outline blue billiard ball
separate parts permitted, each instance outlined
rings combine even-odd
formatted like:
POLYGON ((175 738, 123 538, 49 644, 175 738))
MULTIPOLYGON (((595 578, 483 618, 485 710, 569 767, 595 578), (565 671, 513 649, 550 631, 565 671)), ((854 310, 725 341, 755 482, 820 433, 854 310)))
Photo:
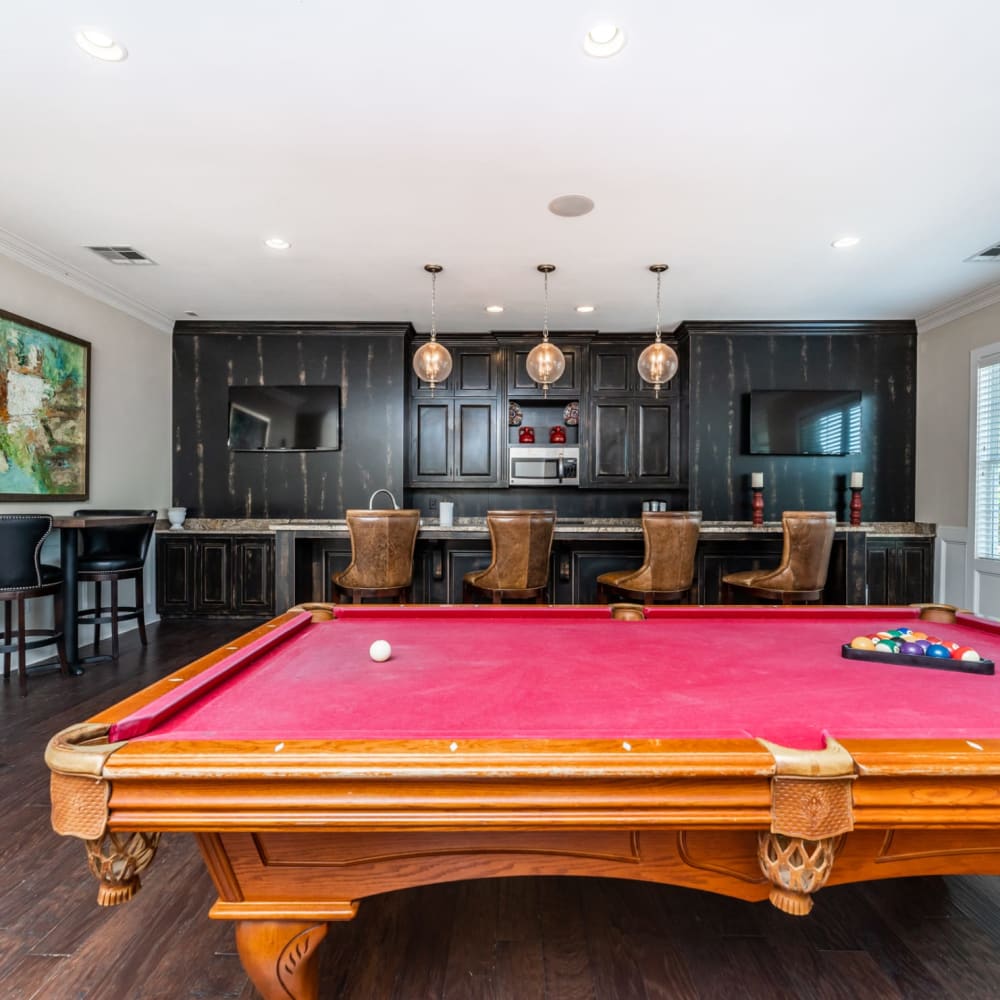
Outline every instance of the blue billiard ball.
POLYGON ((945 645, 937 644, 932 644, 927 647, 924 655, 940 658, 951 658, 951 651, 945 645))

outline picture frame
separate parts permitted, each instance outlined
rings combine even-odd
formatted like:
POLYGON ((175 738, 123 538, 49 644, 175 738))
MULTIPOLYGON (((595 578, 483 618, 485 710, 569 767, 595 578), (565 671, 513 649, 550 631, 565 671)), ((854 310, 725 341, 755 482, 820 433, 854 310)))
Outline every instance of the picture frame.
POLYGON ((87 500, 89 496, 89 465, 90 343, 21 316, 0 309, 0 502, 17 501, 87 500))

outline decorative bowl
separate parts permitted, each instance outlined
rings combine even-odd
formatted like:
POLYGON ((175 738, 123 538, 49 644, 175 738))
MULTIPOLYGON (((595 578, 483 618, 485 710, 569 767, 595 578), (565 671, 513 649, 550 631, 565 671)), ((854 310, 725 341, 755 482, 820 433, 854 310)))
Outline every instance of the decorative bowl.
POLYGON ((187 508, 183 507, 171 507, 167 509, 167 517, 171 526, 171 530, 177 530, 181 529, 186 518, 187 508))

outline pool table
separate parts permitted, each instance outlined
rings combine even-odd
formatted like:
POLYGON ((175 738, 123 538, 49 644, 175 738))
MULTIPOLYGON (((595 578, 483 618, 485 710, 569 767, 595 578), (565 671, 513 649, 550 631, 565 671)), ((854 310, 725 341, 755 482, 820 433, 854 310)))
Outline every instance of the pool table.
POLYGON ((236 944, 247 972, 265 998, 317 998, 316 948, 331 921, 350 920, 364 897, 400 888, 469 878, 553 874, 630 878, 698 888, 749 900, 766 899, 789 914, 806 914, 822 885, 919 874, 1000 873, 1000 677, 844 659, 840 647, 855 635, 908 626, 1000 658, 1000 624, 939 607, 305 606, 285 613, 87 721, 55 735, 48 747, 54 829, 83 839, 104 905, 130 899, 163 831, 193 832, 219 895, 209 916, 236 921, 236 944), (376 663, 368 651, 377 638, 391 643, 391 658, 376 663))

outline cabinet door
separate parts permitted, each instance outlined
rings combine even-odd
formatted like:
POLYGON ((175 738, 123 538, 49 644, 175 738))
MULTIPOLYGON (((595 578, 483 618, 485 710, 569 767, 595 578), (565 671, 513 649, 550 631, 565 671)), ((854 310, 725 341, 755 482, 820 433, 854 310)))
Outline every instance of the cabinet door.
POLYGON ((446 399, 422 400, 414 401, 412 408, 412 433, 410 455, 411 481, 415 483, 430 482, 446 482, 450 480, 452 464, 452 413, 454 401, 446 399))
POLYGON ((628 483, 630 478, 631 450, 629 439, 631 402, 622 401, 594 401, 591 406, 590 417, 591 436, 590 443, 589 479, 591 485, 618 484, 628 483))
MULTIPOLYGON (((560 345, 554 336, 552 340, 562 350, 566 363, 565 371, 558 381, 549 387, 547 396, 551 398, 575 398, 579 396, 582 382, 582 373, 581 368, 585 352, 579 345, 560 345)), ((527 357, 535 343, 526 346, 510 348, 508 371, 508 391, 510 396, 517 399, 541 397, 546 394, 529 376, 527 370, 527 357)))
POLYGON ((235 536, 233 560, 235 598, 233 610, 238 614, 258 615, 271 617, 274 613, 274 544, 272 539, 263 537, 243 537, 235 536))
POLYGON ((181 538, 158 534, 156 548, 156 604, 158 613, 162 616, 190 614, 194 611, 194 539, 190 536, 181 538))
POLYGON ((196 538, 195 555, 195 612, 210 614, 225 614, 231 612, 233 605, 231 562, 232 545, 230 538, 196 538))
POLYGON ((657 486, 673 485, 679 482, 678 464, 679 434, 676 402, 650 399, 642 399, 634 402, 636 443, 634 450, 634 466, 631 471, 633 482, 657 486))
POLYGON ((869 539, 866 548, 866 600, 869 605, 880 605, 893 603, 890 595, 895 595, 896 589, 893 579, 895 568, 895 541, 882 539, 869 539))
POLYGON ((866 581, 867 603, 871 605, 885 604, 898 605, 928 601, 932 599, 933 587, 933 539, 885 538, 868 538, 866 546, 866 581))
POLYGON ((453 384, 455 396, 467 395, 495 396, 499 390, 497 374, 498 370, 498 349, 485 344, 479 347, 465 347, 456 349, 453 355, 453 372, 450 380, 453 384))
POLYGON ((896 604, 906 604, 933 601, 933 571, 934 549, 933 539, 899 539, 897 553, 896 593, 892 595, 896 604))
POLYGON ((590 347, 590 388, 592 393, 615 393, 622 394, 630 391, 638 377, 635 367, 635 351, 627 345, 608 346, 595 344, 590 347))
POLYGON ((454 404, 454 461, 453 478, 455 482, 466 483, 473 481, 484 484, 496 484, 498 475, 498 441, 497 404, 494 399, 457 399, 454 404))

